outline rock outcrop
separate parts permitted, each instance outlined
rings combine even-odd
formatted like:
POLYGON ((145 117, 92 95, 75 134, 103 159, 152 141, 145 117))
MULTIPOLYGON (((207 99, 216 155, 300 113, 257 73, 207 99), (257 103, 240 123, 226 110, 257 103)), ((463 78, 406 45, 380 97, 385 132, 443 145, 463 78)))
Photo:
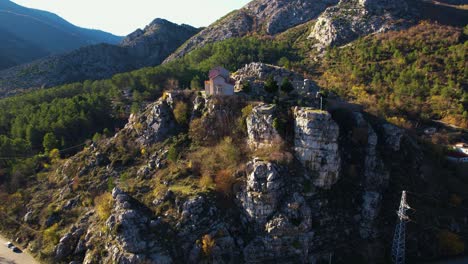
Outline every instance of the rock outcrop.
POLYGON ((247 177, 244 188, 236 195, 249 218, 249 220, 261 226, 265 224, 267 220, 277 209, 282 193, 282 188, 284 183, 283 178, 276 164, 255 159, 247 165, 247 177))
POLYGON ((314 97, 319 90, 318 86, 313 81, 306 79, 301 75, 281 67, 276 66, 263 63, 254 62, 247 64, 236 72, 233 76, 236 82, 235 89, 240 90, 242 85, 246 82, 250 83, 252 89, 251 93, 265 95, 264 84, 268 77, 272 76, 279 86, 281 84, 283 79, 286 78, 290 81, 294 88, 294 91, 304 96, 310 96, 314 97))
POLYGON ((294 143, 295 155, 306 169, 308 174, 312 179, 315 186, 326 189, 330 189, 332 185, 338 181, 340 172, 341 161, 338 143, 339 129, 338 125, 334 122, 329 113, 324 111, 307 108, 296 107, 294 110, 295 120, 295 139, 294 143))
POLYGON ((398 151, 400 150, 400 146, 403 135, 403 130, 394 125, 390 124, 385 124, 382 126, 385 134, 385 141, 386 145, 390 147, 393 151, 398 151))
MULTIPOLYGON (((290 162, 255 158, 248 149, 241 153, 248 155, 249 161, 223 170, 223 178, 213 169, 214 178, 202 183, 197 164, 183 158, 197 152, 218 150, 221 136, 204 146, 191 145, 182 137, 165 140, 173 134, 170 129, 187 132, 174 123, 172 108, 181 100, 192 106, 194 118, 209 119, 210 129, 219 132, 238 118, 246 103, 235 97, 208 98, 192 93, 170 92, 139 114, 132 116, 127 126, 111 138, 94 143, 56 170, 59 177, 64 179, 59 188, 49 185, 59 201, 55 213, 47 218, 43 217, 32 223, 43 223, 44 228, 54 223, 64 223, 74 210, 85 212, 84 217, 76 217, 74 223, 67 227, 54 252, 54 262, 62 263, 151 263, 321 263, 332 255, 336 262, 347 263, 351 257, 378 264, 386 253, 381 250, 394 229, 384 227, 389 222, 381 208, 387 203, 398 203, 390 195, 389 181, 402 176, 397 174, 403 163, 409 169, 421 173, 417 158, 410 158, 412 146, 399 128, 364 113, 346 110, 324 111, 309 107, 294 107, 294 116, 283 117, 295 122, 294 129, 283 135, 288 147, 294 147, 296 160, 290 162), (80 204, 86 202, 89 193, 101 193, 106 191, 113 180, 126 191, 113 188, 107 219, 80 204), (120 151, 108 145, 127 143, 142 143, 148 152, 137 157, 133 163, 123 165, 112 161, 113 151, 120 151), (181 138, 187 144, 180 148, 182 154, 177 164, 168 160, 168 148, 181 138), (72 189, 73 175, 78 175, 80 187, 72 189), (122 173, 132 173, 134 182, 125 181, 122 173), (86 191, 82 191, 80 186, 87 186, 86 191), (396 163, 398 158, 406 161, 396 163)), ((273 125, 274 117, 280 106, 257 104, 247 119, 248 139, 253 148, 274 143, 275 137, 279 136, 273 125)), ((41 208, 36 201, 26 204, 26 208, 41 208)), ((40 218, 39 209, 30 213, 40 218)))
POLYGON ((346 44, 359 37, 373 33, 386 31, 396 29, 402 26, 399 20, 404 14, 407 8, 406 2, 401 0, 396 1, 386 0, 341 0, 337 5, 327 8, 318 18, 309 37, 318 41, 317 48, 322 49, 328 46, 338 46, 346 44))
POLYGON ((157 225, 152 225, 152 220, 144 213, 144 209, 133 200, 130 196, 115 187, 111 195, 114 201, 112 213, 106 222, 107 226, 115 236, 111 241, 110 239, 111 244, 108 248, 110 254, 104 262, 117 263, 125 263, 132 264, 143 263, 166 264, 173 263, 172 258, 160 243, 156 231, 157 225))
POLYGON ((364 171, 364 184, 363 182, 364 191, 362 197, 363 202, 361 211, 360 232, 361 237, 365 239, 371 238, 375 238, 377 235, 374 224, 379 214, 382 196, 382 192, 388 185, 389 175, 379 154, 377 151, 378 137, 371 125, 366 121, 361 113, 355 112, 354 116, 357 128, 360 128, 367 132, 367 144, 365 152, 364 171))
POLYGON ((86 241, 85 235, 88 229, 90 217, 94 215, 94 211, 90 211, 78 220, 63 237, 59 240, 59 244, 55 247, 55 259, 60 261, 73 255, 77 256, 84 255, 87 248, 85 247, 86 241))
POLYGON ((276 142, 277 142, 280 137, 279 133, 277 131, 273 126, 275 117, 276 105, 269 105, 263 104, 253 108, 252 112, 246 119, 248 139, 248 143, 251 148, 261 148, 270 146, 276 142))
POLYGON ((146 145, 161 141, 167 138, 170 134, 174 132, 176 125, 172 110, 167 99, 161 98, 156 102, 147 106, 142 115, 133 114, 131 115, 127 124, 124 129, 117 135, 131 135, 136 138, 136 142, 143 145, 146 145))

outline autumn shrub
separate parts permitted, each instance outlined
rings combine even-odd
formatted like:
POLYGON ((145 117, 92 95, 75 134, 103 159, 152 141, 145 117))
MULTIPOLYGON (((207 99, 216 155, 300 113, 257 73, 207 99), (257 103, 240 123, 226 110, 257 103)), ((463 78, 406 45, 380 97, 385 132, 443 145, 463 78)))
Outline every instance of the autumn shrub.
POLYGON ((206 130, 203 124, 203 120, 200 118, 198 118, 191 121, 189 129, 189 137, 195 145, 202 145, 205 138, 206 132, 206 130))
POLYGON ((251 155, 265 160, 274 161, 284 164, 288 164, 292 162, 293 156, 289 150, 287 145, 281 137, 277 137, 270 143, 272 144, 267 144, 253 150, 253 154, 252 152, 251 155))
POLYGON ((59 225, 56 223, 51 226, 43 231, 43 242, 48 245, 56 245, 59 241, 60 237, 58 231, 59 225))
POLYGON ((99 196, 95 197, 94 201, 95 209, 97 214, 101 220, 105 220, 109 218, 113 206, 113 202, 112 195, 107 192, 99 196))
POLYGON ((50 150, 49 154, 49 158, 52 163, 54 163, 60 160, 60 151, 57 149, 53 149, 51 150, 50 150))
POLYGON ((233 143, 232 138, 225 138, 222 142, 215 146, 211 147, 203 147, 198 149, 190 154, 189 157, 193 165, 193 170, 197 170, 203 175, 214 175, 217 171, 228 168, 235 168, 241 159, 241 151, 239 147, 233 143))
POLYGON ((215 245, 215 241, 213 237, 208 234, 207 234, 203 236, 202 241, 202 250, 205 256, 207 257, 211 256, 212 251, 215 245))
POLYGON ((226 196, 231 196, 233 191, 233 185, 235 184, 236 180, 234 173, 230 170, 221 170, 219 171, 218 171, 215 177, 216 190, 220 193, 226 196))
POLYGON ((189 118, 189 108, 187 104, 183 102, 177 102, 175 106, 173 111, 174 117, 177 123, 181 125, 185 125, 188 124, 189 118))
POLYGON ((211 188, 213 185, 213 180, 211 176, 212 175, 202 175, 202 176, 199 181, 199 184, 201 188, 206 190, 207 189, 211 188))
POLYGON ((465 250, 465 245, 463 241, 457 234, 453 233, 448 230, 441 230, 438 234, 439 250, 442 255, 449 256, 455 256, 460 254, 464 252, 465 250))

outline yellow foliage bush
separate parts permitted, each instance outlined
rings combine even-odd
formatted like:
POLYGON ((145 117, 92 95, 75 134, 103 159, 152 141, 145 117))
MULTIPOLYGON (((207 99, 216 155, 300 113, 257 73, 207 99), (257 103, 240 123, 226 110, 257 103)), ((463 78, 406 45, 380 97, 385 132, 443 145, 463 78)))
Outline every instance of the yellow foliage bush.
POLYGON ((183 125, 183 124, 187 124, 189 120, 189 109, 186 103, 182 102, 177 102, 173 111, 174 117, 177 123, 183 125))
POLYGON ((215 240, 208 234, 206 235, 204 235, 202 239, 202 250, 205 256, 210 256, 215 245, 215 240))
POLYGON ((94 199, 94 203, 97 215, 98 215, 101 220, 106 220, 110 216, 113 205, 113 201, 112 196, 110 193, 107 192, 103 194, 99 196, 98 196, 94 199))
POLYGON ((208 189, 212 187, 213 185, 213 180, 211 176, 209 175, 204 175, 200 178, 199 183, 200 187, 204 189, 208 189))
POLYGON ((57 223, 55 223, 55 224, 48 228, 43 231, 43 240, 44 244, 51 245, 56 245, 59 241, 60 237, 58 231, 58 227, 59 227, 57 223))
POLYGON ((60 152, 59 150, 55 148, 56 149, 52 149, 49 153, 49 158, 53 164, 54 163, 58 161, 59 159, 60 161, 60 152))
POLYGON ((448 230, 442 230, 438 233, 439 249, 441 254, 447 256, 455 256, 460 254, 464 252, 465 250, 465 245, 461 238, 456 234, 451 232, 448 230))

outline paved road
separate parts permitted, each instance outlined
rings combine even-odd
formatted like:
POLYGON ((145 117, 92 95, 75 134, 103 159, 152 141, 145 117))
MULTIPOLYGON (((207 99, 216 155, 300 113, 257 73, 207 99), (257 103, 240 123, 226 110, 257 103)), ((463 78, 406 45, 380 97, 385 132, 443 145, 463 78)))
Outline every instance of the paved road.
POLYGON ((0 264, 39 264, 32 256, 25 252, 19 253, 15 253, 5 246, 5 243, 9 241, 5 238, 1 236, 0 237, 0 264))

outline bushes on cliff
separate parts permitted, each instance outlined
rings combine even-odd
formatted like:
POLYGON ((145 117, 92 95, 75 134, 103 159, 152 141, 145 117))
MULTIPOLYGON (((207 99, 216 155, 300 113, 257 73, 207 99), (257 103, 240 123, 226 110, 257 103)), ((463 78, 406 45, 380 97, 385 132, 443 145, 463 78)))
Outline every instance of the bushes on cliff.
POLYGON ((94 202, 95 209, 97 214, 100 219, 104 221, 108 219, 111 213, 111 211, 113 207, 113 202, 112 195, 107 192, 99 196, 95 197, 94 202))
POLYGON ((239 146, 235 144, 231 138, 227 137, 215 146, 198 148, 188 155, 192 168, 193 173, 200 176, 200 184, 203 188, 207 188, 213 186, 213 179, 217 191, 227 196, 231 195, 232 186, 236 180, 233 177, 234 172, 242 162, 242 150, 239 146))
POLYGON ((205 257, 207 257, 211 256, 212 251, 215 245, 215 241, 212 237, 211 235, 207 234, 208 235, 204 235, 202 239, 202 250, 204 254, 205 257))
POLYGON ((185 125, 188 123, 190 116, 189 108, 186 103, 182 102, 177 102, 175 106, 173 111, 174 117, 176 121, 179 125, 185 125))
POLYGON ((238 97, 213 97, 211 103, 214 105, 210 106, 215 110, 201 118, 192 120, 189 130, 189 136, 195 145, 204 146, 213 146, 221 142, 224 138, 228 137, 236 141, 240 141, 245 135, 243 127, 242 127, 245 122, 244 119, 239 119, 243 108, 245 107, 245 99, 238 97))
POLYGON ((445 256, 455 256, 460 254, 464 252, 465 250, 465 245, 462 239, 457 235, 453 233, 448 230, 442 230, 438 232, 439 247, 440 253, 445 256))

